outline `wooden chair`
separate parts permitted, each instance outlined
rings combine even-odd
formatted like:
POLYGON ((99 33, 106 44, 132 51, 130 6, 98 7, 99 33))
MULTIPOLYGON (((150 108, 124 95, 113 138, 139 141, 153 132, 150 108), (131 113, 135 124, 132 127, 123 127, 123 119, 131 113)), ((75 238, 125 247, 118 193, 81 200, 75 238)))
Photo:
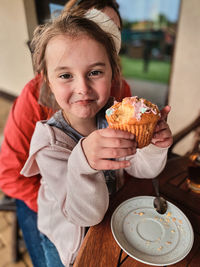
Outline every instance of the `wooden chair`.
POLYGON ((20 231, 17 219, 16 211, 16 207, 15 200, 5 195, 3 195, 3 196, 0 200, 0 211, 6 211, 13 212, 12 229, 12 243, 11 254, 12 260, 13 262, 17 262, 19 260, 20 256, 20 247, 22 242, 23 242, 21 237, 19 233, 20 231))
POLYGON ((168 156, 170 157, 179 156, 173 153, 174 146, 175 147, 177 144, 179 142, 190 133, 193 131, 196 133, 193 146, 192 145, 191 150, 186 153, 187 154, 193 153, 198 151, 199 153, 200 151, 200 115, 198 115, 195 120, 188 125, 179 132, 173 136, 173 143, 169 150, 168 156))
MULTIPOLYGON (((2 197, 0 200, 0 211, 4 211, 13 212, 12 230, 12 249, 11 247, 12 255, 12 260, 13 262, 17 262, 19 260, 20 256, 20 249, 21 247, 25 247, 25 244, 22 237, 20 235, 20 230, 17 219, 16 211, 16 207, 15 200, 3 194, 2 193, 2 197)), ((12 94, 10 94, 1 90, 0 91, 0 97, 12 103, 16 98, 16 96, 12 94)))

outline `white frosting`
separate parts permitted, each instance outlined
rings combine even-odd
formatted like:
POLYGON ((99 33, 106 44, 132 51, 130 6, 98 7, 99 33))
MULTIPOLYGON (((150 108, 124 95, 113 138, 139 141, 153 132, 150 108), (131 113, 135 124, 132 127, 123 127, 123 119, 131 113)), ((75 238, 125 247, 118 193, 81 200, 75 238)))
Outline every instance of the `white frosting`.
POLYGON ((139 98, 136 96, 135 96, 128 98, 124 98, 123 102, 122 100, 122 105, 125 104, 131 104, 134 108, 134 112, 133 117, 134 117, 138 120, 140 120, 142 115, 142 114, 147 113, 151 113, 151 112, 156 115, 157 113, 156 107, 155 109, 147 106, 144 102, 144 100, 143 98, 139 98))
MULTIPOLYGON (((159 114, 158 113, 158 109, 156 105, 155 106, 154 104, 155 108, 151 107, 149 107, 144 103, 145 99, 141 98, 136 97, 138 96, 134 96, 132 97, 127 97, 123 99, 121 106, 118 107, 119 109, 123 109, 123 105, 132 105, 133 107, 134 112, 132 116, 132 117, 137 119, 138 121, 141 120, 142 114, 147 113, 151 113, 151 112, 155 115, 159 114)), ((112 115, 116 110, 118 108, 116 108, 113 106, 106 110, 106 115, 108 116, 112 116, 112 115)), ((115 102, 114 104, 118 103, 119 102, 115 102)))

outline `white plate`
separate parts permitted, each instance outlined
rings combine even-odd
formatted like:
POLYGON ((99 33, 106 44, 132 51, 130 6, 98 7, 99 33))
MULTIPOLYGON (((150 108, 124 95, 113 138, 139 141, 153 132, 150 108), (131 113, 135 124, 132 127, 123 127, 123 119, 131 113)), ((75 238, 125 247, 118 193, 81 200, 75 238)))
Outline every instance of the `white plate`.
POLYGON ((154 197, 150 196, 141 196, 132 198, 122 203, 114 212, 111 219, 111 227, 114 238, 118 244, 128 255, 137 260, 144 263, 156 266, 170 265, 180 261, 188 254, 192 247, 194 239, 193 229, 189 221, 182 211, 168 201, 168 209, 166 214, 162 215, 156 212, 156 211, 153 207, 153 203, 154 197))

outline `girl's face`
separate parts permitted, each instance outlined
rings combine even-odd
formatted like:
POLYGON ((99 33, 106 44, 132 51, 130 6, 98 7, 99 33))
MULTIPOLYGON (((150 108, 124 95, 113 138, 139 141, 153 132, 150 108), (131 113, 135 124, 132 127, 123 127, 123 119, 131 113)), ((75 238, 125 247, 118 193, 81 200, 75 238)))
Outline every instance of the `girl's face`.
POLYGON ((105 105, 109 98, 112 78, 112 71, 106 50, 101 44, 85 35, 81 35, 77 38, 73 38, 63 35, 59 35, 59 36, 52 38, 47 45, 45 56, 47 69, 47 73, 49 85, 59 105, 63 110, 72 125, 74 120, 81 119, 93 119, 99 110, 105 105))

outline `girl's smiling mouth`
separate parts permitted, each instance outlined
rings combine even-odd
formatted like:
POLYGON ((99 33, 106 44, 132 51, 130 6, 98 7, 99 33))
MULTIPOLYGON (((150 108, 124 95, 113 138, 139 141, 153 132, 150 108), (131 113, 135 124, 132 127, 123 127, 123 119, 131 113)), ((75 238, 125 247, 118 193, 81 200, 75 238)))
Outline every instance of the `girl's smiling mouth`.
POLYGON ((88 105, 96 101, 96 99, 92 98, 85 98, 87 99, 81 98, 77 98, 73 99, 70 101, 72 105, 73 104, 88 105))
POLYGON ((94 100, 88 100, 90 99, 86 100, 79 100, 74 103, 76 103, 82 105, 88 105, 94 102, 94 100))

